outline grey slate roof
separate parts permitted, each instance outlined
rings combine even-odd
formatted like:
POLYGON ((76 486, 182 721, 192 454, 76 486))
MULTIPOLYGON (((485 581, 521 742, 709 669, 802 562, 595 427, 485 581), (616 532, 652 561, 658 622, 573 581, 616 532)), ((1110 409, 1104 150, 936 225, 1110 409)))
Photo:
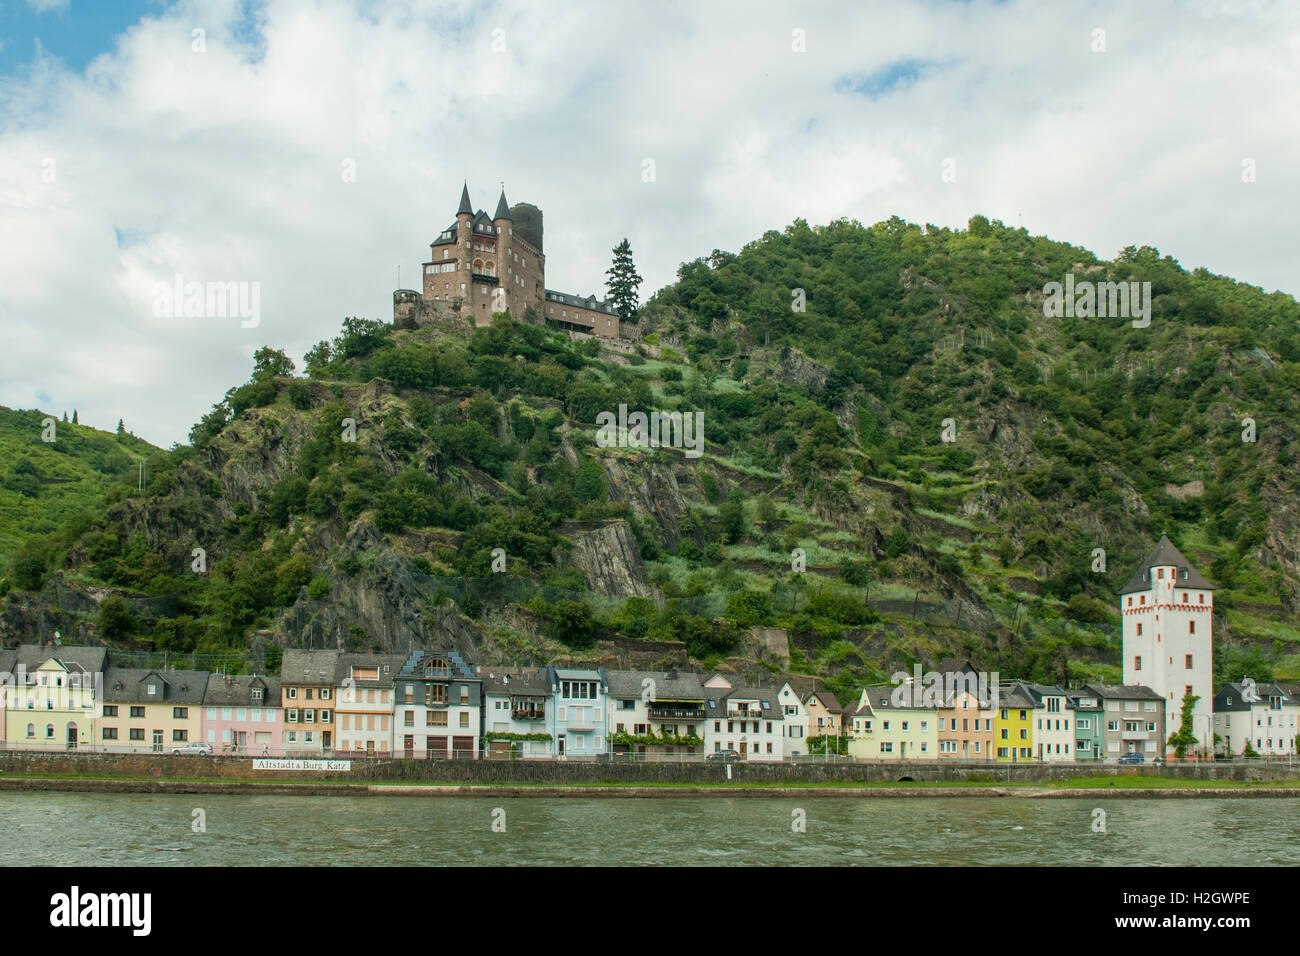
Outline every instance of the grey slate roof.
POLYGON ((512 221, 508 204, 504 193, 504 189, 502 189, 496 211, 493 217, 494 220, 501 220, 503 219, 512 221))
POLYGON ((457 215, 464 214, 474 215, 474 211, 469 196, 466 181, 463 185, 462 195, 458 209, 457 215))
POLYGON ((478 675, 482 682, 484 694, 503 696, 549 697, 551 693, 551 685, 545 669, 535 668, 485 667, 481 665, 478 669, 478 675))
POLYGON ((215 673, 209 675, 202 702, 204 706, 279 707, 281 702, 281 683, 279 679, 262 675, 228 675, 215 673), (254 701, 251 694, 253 687, 259 685, 264 688, 263 699, 259 702, 254 701))
POLYGON ((280 678, 285 685, 334 686, 338 680, 339 651, 335 650, 305 650, 292 649, 284 651, 282 660, 280 678))
POLYGON ((337 667, 339 682, 352 676, 351 667, 375 667, 379 673, 377 679, 358 679, 358 687, 391 688, 395 677, 400 671, 407 658, 406 655, 392 655, 360 654, 340 654, 337 667))
POLYGON ((612 315, 616 315, 616 310, 608 302, 599 300, 593 295, 582 297, 547 289, 544 296, 547 300, 612 315))
POLYGON ((1149 590, 1151 586, 1150 569, 1157 566, 1172 566, 1176 568, 1176 585, 1213 591, 1215 587, 1200 574, 1163 533, 1155 549, 1139 567, 1120 593, 1125 594, 1149 590))
POLYGON ((431 246, 448 245, 455 245, 457 237, 457 224, 453 223, 431 242, 431 246))
POLYGON ((1160 701, 1165 700, 1159 694, 1149 687, 1142 685, 1121 685, 1087 684, 1084 689, 1091 691, 1103 699, 1118 699, 1160 701))
POLYGON ((1037 700, 1016 682, 1012 684, 1004 684, 999 686, 999 707, 1022 709, 1031 709, 1037 706, 1037 700))
POLYGON ((630 670, 612 670, 607 672, 609 696, 624 698, 641 698, 643 681, 648 679, 654 682, 653 699, 661 701, 676 700, 703 701, 706 693, 698 673, 630 670))
POLYGON ((77 646, 45 646, 33 644, 23 644, 18 647, 16 667, 20 665, 30 672, 52 657, 58 660, 68 671, 80 671, 90 673, 102 672, 106 664, 107 650, 101 647, 77 646))
POLYGON ((759 706, 758 719, 769 720, 784 720, 779 698, 778 689, 740 686, 727 691, 723 689, 705 689, 705 716, 709 719, 727 719, 728 704, 730 700, 757 701, 759 706))
POLYGON ((12 649, 0 649, 0 673, 7 673, 11 674, 15 671, 17 662, 17 651, 12 649))
POLYGON ((207 671, 150 669, 144 668, 110 668, 104 674, 104 701, 110 703, 156 703, 200 706, 203 702, 210 675, 207 671), (158 695, 150 696, 147 692, 147 685, 152 681, 160 681, 158 695))
POLYGON ((1225 685, 1214 698, 1213 710, 1217 712, 1246 711, 1255 705, 1267 703, 1270 698, 1280 696, 1284 705, 1296 703, 1297 699, 1292 691, 1274 682, 1257 682, 1255 686, 1256 701, 1245 701, 1243 697, 1244 693, 1244 683, 1232 682, 1225 685), (1231 705, 1227 702, 1230 697, 1232 701, 1231 705))
POLYGON ((836 714, 843 714, 845 710, 834 696, 828 692, 824 691, 820 691, 815 693, 807 695, 804 699, 805 705, 811 698, 815 697, 829 713, 836 714))
POLYGON ((406 660, 395 677, 405 680, 417 680, 424 677, 424 662, 431 657, 441 659, 447 663, 453 679, 479 681, 479 676, 468 666, 459 653, 453 650, 422 650, 413 652, 406 660))
POLYGON ((494 237, 498 235, 499 231, 485 211, 480 210, 476 213, 471 225, 471 231, 475 234, 494 237))
MULTIPOLYGON (((902 708, 894 706, 892 696, 898 685, 871 685, 865 688, 868 695, 868 705, 871 711, 884 711, 905 709, 910 710, 938 710, 937 705, 924 705, 919 702, 913 703, 910 698, 911 688, 907 688, 909 694, 906 705, 902 708)), ((924 687, 917 688, 917 696, 924 694, 924 687)), ((859 705, 855 713, 866 713, 859 705)))

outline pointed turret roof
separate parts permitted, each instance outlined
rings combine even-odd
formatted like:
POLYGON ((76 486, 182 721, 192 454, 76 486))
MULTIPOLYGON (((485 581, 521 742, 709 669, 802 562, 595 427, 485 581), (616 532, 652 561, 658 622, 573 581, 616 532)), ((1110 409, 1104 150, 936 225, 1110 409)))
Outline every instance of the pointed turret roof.
POLYGON ((463 186, 462 195, 457 213, 458 216, 462 214, 468 214, 472 216, 474 212, 469 196, 467 186, 467 182, 463 186))
POLYGON ((1150 578, 1150 569, 1159 566, 1173 566, 1176 570, 1176 584, 1200 589, 1211 590, 1215 589, 1190 563, 1173 544, 1164 533, 1155 549, 1137 569, 1128 583, 1120 593, 1124 594, 1149 590, 1151 585, 1150 578))
POLYGON ((504 193, 504 189, 502 189, 496 211, 494 216, 494 220, 508 220, 512 221, 510 216, 509 207, 504 193))

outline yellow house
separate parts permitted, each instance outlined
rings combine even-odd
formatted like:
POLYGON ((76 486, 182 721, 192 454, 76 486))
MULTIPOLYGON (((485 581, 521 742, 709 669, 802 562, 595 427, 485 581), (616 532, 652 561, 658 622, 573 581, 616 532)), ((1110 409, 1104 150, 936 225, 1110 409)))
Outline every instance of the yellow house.
POLYGON ((127 668, 111 668, 105 673, 96 749, 114 752, 168 753, 184 744, 201 741, 202 704, 209 677, 207 672, 187 670, 158 670, 127 668))
POLYGON ((926 706, 919 700, 912 699, 911 688, 888 685, 878 685, 863 689, 856 709, 851 710, 846 719, 850 726, 848 750, 850 756, 863 760, 923 760, 938 759, 937 706, 926 706))
POLYGON ((94 742, 97 682, 101 679, 106 653, 104 648, 21 645, 4 681, 4 735, 6 748, 15 749, 70 750, 88 747, 94 742))
POLYGON ((993 745, 996 760, 1000 762, 1025 762, 1034 759, 1033 723, 1036 701, 1016 684, 1000 686, 997 713, 994 720, 994 734, 993 745))

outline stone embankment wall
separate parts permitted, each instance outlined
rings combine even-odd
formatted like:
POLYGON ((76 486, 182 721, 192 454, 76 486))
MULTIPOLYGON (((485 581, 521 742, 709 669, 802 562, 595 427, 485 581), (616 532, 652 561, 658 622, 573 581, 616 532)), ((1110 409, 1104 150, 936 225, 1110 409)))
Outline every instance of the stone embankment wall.
MULTIPOLYGON (((714 762, 672 763, 640 763, 589 761, 415 760, 353 759, 350 771, 256 771, 250 758, 136 754, 49 753, 0 751, 0 774, 7 776, 67 776, 98 778, 253 780, 272 782, 311 781, 366 784, 380 782, 466 784, 597 785, 608 783, 724 783, 729 780, 725 764, 714 762)), ((1050 781, 1085 775, 1253 781, 1300 779, 1300 764, 1249 762, 1186 764, 1158 767, 1032 764, 1000 765, 908 761, 901 763, 835 763, 732 764, 731 783, 782 784, 852 782, 943 781, 988 784, 1050 781)))

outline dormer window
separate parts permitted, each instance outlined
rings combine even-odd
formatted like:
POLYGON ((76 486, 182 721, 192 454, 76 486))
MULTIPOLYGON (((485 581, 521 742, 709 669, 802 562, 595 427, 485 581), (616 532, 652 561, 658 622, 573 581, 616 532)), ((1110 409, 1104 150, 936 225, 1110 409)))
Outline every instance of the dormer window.
POLYGON ((152 684, 147 685, 147 694, 151 696, 156 694, 156 685, 151 683, 152 684))

